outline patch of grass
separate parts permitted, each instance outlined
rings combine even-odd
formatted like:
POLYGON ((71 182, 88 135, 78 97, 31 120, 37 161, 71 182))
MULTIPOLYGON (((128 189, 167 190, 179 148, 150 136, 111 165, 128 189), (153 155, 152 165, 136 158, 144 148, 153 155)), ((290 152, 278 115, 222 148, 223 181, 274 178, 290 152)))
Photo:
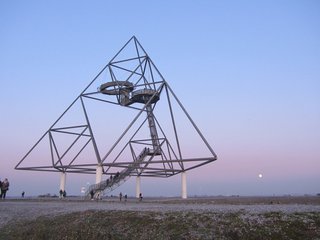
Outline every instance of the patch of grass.
POLYGON ((279 212, 273 212, 261 214, 250 214, 243 211, 227 213, 203 212, 144 212, 122 211, 85 211, 52 217, 39 217, 37 220, 12 223, 0 229, 0 239, 12 240, 27 239, 77 240, 88 239, 165 239, 264 239, 320 239, 320 218, 319 213, 312 213, 286 214, 279 212))

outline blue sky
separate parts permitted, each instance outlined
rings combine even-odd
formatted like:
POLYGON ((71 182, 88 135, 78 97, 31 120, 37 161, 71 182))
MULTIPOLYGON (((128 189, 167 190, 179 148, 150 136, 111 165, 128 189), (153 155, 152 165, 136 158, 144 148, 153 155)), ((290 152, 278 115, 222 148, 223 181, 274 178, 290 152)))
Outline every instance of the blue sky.
MULTIPOLYGON (((55 193, 59 183, 59 175, 12 170, 14 166, 92 79, 132 35, 136 36, 204 134, 219 157, 218 161, 188 173, 188 191, 190 195, 199 194, 217 195, 222 194, 254 195, 259 194, 311 194, 319 192, 320 172, 320 67, 320 3, 315 1, 143 1, 1 1, 0 6, 0 79, 1 83, 0 106, 1 117, 0 162, 0 179, 8 177, 12 184, 10 195, 17 195, 23 190, 31 194, 47 192, 55 193), (263 179, 258 178, 259 173, 263 173, 263 179)), ((146 195, 180 195, 180 177, 167 179, 146 179, 141 182, 146 195), (155 182, 160 188, 155 193, 152 187, 155 182)), ((67 191, 77 195, 81 186, 94 181, 94 176, 68 176, 67 191)), ((134 194, 134 178, 122 187, 122 191, 134 194)))

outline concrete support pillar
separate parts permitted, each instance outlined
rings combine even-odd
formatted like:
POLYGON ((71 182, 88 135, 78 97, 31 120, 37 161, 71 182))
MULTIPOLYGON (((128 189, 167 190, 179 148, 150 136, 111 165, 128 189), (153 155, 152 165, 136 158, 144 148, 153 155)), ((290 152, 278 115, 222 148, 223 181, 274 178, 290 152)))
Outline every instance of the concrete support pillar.
POLYGON ((140 176, 137 176, 136 179, 136 198, 139 198, 140 192, 141 194, 141 180, 140 176))
POLYGON ((102 166, 98 165, 96 169, 96 184, 100 183, 102 180, 102 176, 103 170, 102 166))
POLYGON ((182 172, 181 175, 182 190, 181 194, 182 192, 182 199, 186 199, 187 197, 187 185, 186 172, 182 172))
POLYGON ((60 190, 65 191, 66 181, 66 173, 65 172, 61 172, 60 179, 60 190))

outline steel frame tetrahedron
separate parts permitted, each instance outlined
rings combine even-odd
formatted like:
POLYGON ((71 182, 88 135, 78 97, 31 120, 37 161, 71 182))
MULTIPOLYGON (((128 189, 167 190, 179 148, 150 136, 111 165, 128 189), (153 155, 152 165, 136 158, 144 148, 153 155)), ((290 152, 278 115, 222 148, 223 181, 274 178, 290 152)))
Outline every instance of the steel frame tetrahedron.
POLYGON ((133 36, 78 96, 19 162, 14 168, 18 170, 27 170, 95 174, 97 165, 102 167, 104 175, 122 175, 122 179, 132 176, 169 177, 201 166, 216 160, 217 156, 195 123, 135 36, 133 36), (131 109, 135 114, 131 121, 113 144, 103 149, 97 144, 96 133, 92 123, 94 117, 88 109, 87 102, 98 102, 105 105, 111 104, 122 108, 131 109), (177 119, 174 112, 177 107, 188 121, 190 126, 200 139, 208 154, 200 157, 186 157, 181 146, 177 119), (47 141, 50 154, 50 164, 28 166, 28 160, 42 141, 47 141), (67 114, 77 106, 80 110, 81 120, 79 124, 64 124, 63 122, 67 114), (161 123, 159 117, 155 112, 160 102, 165 102, 167 118, 166 124, 161 123), (91 149, 92 156, 88 157, 87 162, 77 162, 87 149, 91 149), (73 138, 62 149, 60 141, 67 136, 73 138), (149 133, 145 138, 141 138, 141 133, 147 129, 149 133), (60 136, 58 140, 56 135, 60 136))

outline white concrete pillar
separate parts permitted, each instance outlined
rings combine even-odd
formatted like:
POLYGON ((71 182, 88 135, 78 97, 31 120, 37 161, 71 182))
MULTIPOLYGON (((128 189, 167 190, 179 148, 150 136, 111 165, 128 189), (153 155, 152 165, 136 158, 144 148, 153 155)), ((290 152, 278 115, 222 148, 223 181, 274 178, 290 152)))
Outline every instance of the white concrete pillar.
POLYGON ((187 185, 186 172, 182 172, 181 175, 182 190, 181 194, 182 192, 182 199, 186 199, 187 197, 187 185))
POLYGON ((102 180, 102 176, 103 170, 102 166, 98 165, 96 169, 96 184, 100 183, 102 180))
POLYGON ((60 179, 60 190, 65 191, 66 181, 66 173, 65 172, 61 172, 60 179))
POLYGON ((140 176, 137 176, 136 179, 136 198, 139 198, 140 192, 141 194, 141 180, 140 176))

